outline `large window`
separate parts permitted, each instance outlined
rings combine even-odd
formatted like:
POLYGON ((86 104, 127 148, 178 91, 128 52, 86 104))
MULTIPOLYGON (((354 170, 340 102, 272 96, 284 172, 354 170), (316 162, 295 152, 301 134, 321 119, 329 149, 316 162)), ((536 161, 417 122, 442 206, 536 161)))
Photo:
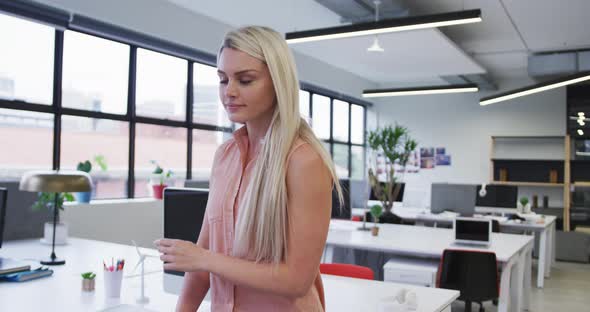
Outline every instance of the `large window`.
POLYGON ((197 123, 221 126, 230 126, 231 124, 219 98, 219 78, 217 74, 217 69, 214 67, 197 63, 194 63, 193 68, 193 79, 194 83, 193 100, 193 122, 197 123))
POLYGON ((23 173, 28 170, 33 170, 42 169, 47 170, 52 168, 53 134, 53 114, 48 114, 18 110, 0 109, 0 144, 1 148, 0 157, 0 179, 19 180, 23 173))
POLYGON ((176 120, 185 120, 186 116, 186 100, 188 61, 179 58, 143 49, 137 49, 137 71, 136 94, 136 115, 143 116, 176 120))
POLYGON ((127 191, 126 187, 128 172, 128 155, 129 133, 128 123, 119 121, 83 117, 63 116, 62 123, 61 168, 74 170, 79 162, 90 161, 92 165, 91 175, 95 186, 93 198, 97 199, 108 198, 121 198, 126 196, 127 191), (107 165, 102 169, 101 164, 107 165))
MULTIPOLYGON (((0 51, 0 145, 8 148, 0 156, 0 178, 19 180, 25 171, 39 169, 75 169, 78 163, 88 160, 93 164, 91 175, 95 184, 93 199, 151 196, 150 183, 158 183, 160 179, 152 174, 155 167, 153 160, 166 170, 172 170, 173 176, 164 182, 171 186, 182 186, 185 179, 206 180, 210 178, 214 155, 219 146, 229 138, 235 125, 230 122, 219 100, 216 68, 202 63, 201 57, 187 58, 153 51, 121 39, 113 40, 72 30, 57 30, 46 25, 0 14, 0 36, 2 44, 0 51), (106 169, 101 168, 100 163, 106 164, 106 169)), ((300 91, 299 111, 310 123, 327 151, 332 155, 339 175, 356 177, 364 171, 364 107, 351 103, 350 100, 306 89, 300 91)))
POLYGON ((129 68, 129 46, 111 41, 71 31, 65 31, 64 38, 63 75, 62 90, 62 106, 80 109, 119 114, 125 114, 127 110, 128 76, 129 68))
POLYGON ((6 15, 0 14, 0 99, 15 100, 41 104, 52 104, 54 53, 54 29, 40 24, 31 22, 6 15))
POLYGON ((300 109, 303 111, 302 107, 306 107, 301 98, 301 94, 311 94, 311 111, 309 112, 312 122, 312 127, 317 136, 321 139, 327 151, 331 153, 338 176, 343 178, 347 177, 355 179, 365 179, 365 115, 366 114, 364 105, 354 104, 344 100, 315 93, 313 90, 308 91, 300 90, 300 109))

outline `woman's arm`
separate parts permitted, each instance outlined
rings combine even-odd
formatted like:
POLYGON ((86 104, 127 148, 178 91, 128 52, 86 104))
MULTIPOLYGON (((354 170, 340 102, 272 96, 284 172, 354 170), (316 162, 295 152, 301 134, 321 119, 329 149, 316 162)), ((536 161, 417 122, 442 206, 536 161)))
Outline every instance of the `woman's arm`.
MULTIPOLYGON (((209 289, 210 285, 209 272, 203 271, 195 271, 191 272, 185 272, 182 290, 177 303, 176 310, 178 312, 193 312, 197 310, 209 289)), ((203 223, 196 246, 205 250, 209 250, 209 225, 207 212, 205 212, 203 223)))
POLYGON ((329 172, 319 156, 310 146, 306 144, 299 148, 292 156, 288 166, 287 185, 289 195, 288 204, 288 211, 290 226, 289 230, 286 262, 276 266, 272 264, 257 264, 253 262, 220 254, 214 253, 184 241, 163 239, 158 242, 159 249, 163 254, 160 259, 168 262, 164 267, 168 269, 186 271, 197 271, 204 270, 220 276, 238 285, 246 286, 271 293, 291 297, 299 297, 304 295, 308 292, 316 277, 329 226, 331 211, 331 191, 333 183, 329 172))

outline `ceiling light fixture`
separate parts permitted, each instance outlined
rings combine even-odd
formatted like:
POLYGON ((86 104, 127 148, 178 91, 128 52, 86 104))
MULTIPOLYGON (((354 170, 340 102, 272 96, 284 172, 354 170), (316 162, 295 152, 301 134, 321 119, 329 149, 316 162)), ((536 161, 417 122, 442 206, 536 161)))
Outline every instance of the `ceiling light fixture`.
MULTIPOLYGON (((368 52, 384 52, 384 49, 380 46, 377 35, 375 35, 374 38, 373 44, 369 47, 367 49, 368 52)), ((381 4, 381 0, 374 0, 375 10, 375 23, 377 23, 379 19, 379 5, 381 4)))
POLYGON ((416 16, 382 20, 378 22, 369 22, 350 25, 287 33, 285 35, 286 40, 289 44, 341 38, 371 35, 403 31, 449 26, 469 23, 482 22, 480 9, 473 10, 461 11, 430 15, 416 16))
POLYGON ((462 85, 432 86, 428 87, 407 88, 401 89, 369 89, 363 91, 363 97, 367 98, 374 97, 400 96, 415 95, 443 94, 454 93, 476 92, 479 90, 476 84, 464 84, 462 85))
POLYGON ((584 117, 585 115, 585 113, 583 112, 578 112, 578 116, 580 117, 584 117))
POLYGON ((479 101, 481 106, 487 105, 516 98, 557 88, 585 81, 590 79, 590 72, 584 72, 538 84, 529 86, 511 91, 483 98, 479 101))
POLYGON ((583 137, 584 133, 582 129, 578 129, 577 132, 581 137, 582 135, 583 137))

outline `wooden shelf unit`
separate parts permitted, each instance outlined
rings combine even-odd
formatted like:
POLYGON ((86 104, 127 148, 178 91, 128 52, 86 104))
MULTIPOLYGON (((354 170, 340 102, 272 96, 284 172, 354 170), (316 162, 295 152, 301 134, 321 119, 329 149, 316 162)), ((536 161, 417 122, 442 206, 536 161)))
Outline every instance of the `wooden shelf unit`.
POLYGON ((569 135, 564 136, 491 136, 490 161, 490 180, 492 184, 521 186, 536 187, 556 187, 563 188, 563 231, 570 231, 570 215, 571 195, 570 191, 571 181, 571 166, 570 162, 571 156, 571 141, 569 135), (553 141, 558 142, 563 139, 563 158, 557 159, 557 155, 554 157, 532 158, 518 157, 513 158, 507 157, 496 157, 495 151, 497 140, 521 140, 530 144, 536 144, 533 142, 553 141), (538 165, 545 162, 547 168, 556 170, 555 162, 563 165, 559 166, 558 175, 558 183, 549 183, 549 174, 547 174, 547 181, 541 181, 537 172, 536 177, 538 181, 496 181, 495 162, 519 162, 538 165))

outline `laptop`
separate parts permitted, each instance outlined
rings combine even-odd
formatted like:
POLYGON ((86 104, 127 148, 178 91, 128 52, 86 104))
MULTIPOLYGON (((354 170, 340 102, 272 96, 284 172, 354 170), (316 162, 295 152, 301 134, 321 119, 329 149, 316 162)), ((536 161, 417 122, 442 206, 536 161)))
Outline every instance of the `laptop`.
POLYGON ((492 223, 490 219, 457 217, 453 222, 453 226, 455 234, 455 244, 464 245, 474 245, 487 247, 491 244, 492 223))

